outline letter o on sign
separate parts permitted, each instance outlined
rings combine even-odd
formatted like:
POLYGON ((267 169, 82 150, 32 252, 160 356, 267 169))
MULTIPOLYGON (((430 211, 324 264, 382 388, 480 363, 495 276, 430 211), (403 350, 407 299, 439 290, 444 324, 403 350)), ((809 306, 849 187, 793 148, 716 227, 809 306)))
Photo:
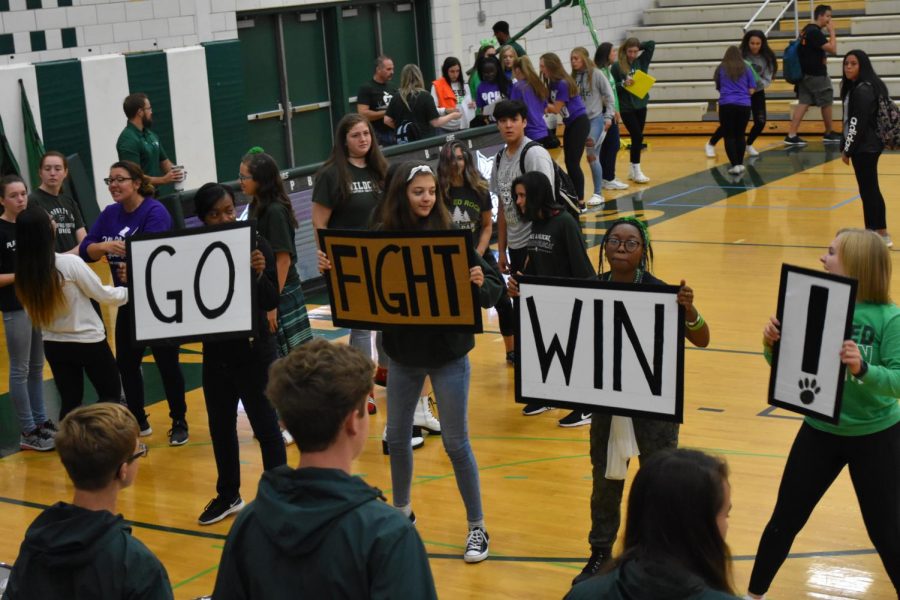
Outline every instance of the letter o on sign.
POLYGON ((234 294, 235 272, 235 267, 233 258, 229 249, 223 242, 217 241, 208 246, 201 256, 196 268, 193 287, 194 287, 194 294, 198 308, 205 318, 210 319, 214 319, 222 315, 229 307, 234 294), (200 287, 200 277, 206 262, 211 253, 216 249, 220 249, 223 253, 228 265, 228 281, 227 294, 225 299, 220 306, 212 309, 206 306, 202 298, 200 287))

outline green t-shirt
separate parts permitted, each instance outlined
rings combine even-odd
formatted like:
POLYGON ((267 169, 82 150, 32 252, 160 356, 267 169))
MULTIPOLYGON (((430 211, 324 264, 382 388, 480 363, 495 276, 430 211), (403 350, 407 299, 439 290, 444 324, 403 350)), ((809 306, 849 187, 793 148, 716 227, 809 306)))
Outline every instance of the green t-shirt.
MULTIPOLYGON (((127 160, 138 164, 146 175, 153 177, 160 177, 164 175, 160 164, 169 158, 157 135, 150 129, 139 130, 133 123, 128 122, 118 138, 116 145, 119 161, 127 160)), ((161 197, 173 192, 175 188, 170 184, 158 186, 156 197, 161 197)))
POLYGON ((373 211, 377 204, 380 193, 376 177, 366 168, 361 168, 348 163, 352 180, 350 188, 350 197, 348 202, 339 203, 340 191, 337 166, 331 165, 318 175, 315 183, 312 201, 333 210, 327 225, 328 229, 368 229, 373 211))
POLYGON ((284 286, 300 281, 296 268, 297 255, 295 241, 295 233, 290 221, 286 207, 278 203, 271 203, 260 217, 258 215, 258 208, 252 212, 250 216, 257 219, 257 231, 268 242, 274 253, 289 252, 291 263, 284 286))
POLYGON ((66 253, 79 244, 76 236, 76 231, 86 227, 79 209, 74 200, 62 191, 59 196, 55 196, 37 187, 28 197, 29 203, 35 203, 46 210, 56 224, 55 248, 56 252, 66 253))

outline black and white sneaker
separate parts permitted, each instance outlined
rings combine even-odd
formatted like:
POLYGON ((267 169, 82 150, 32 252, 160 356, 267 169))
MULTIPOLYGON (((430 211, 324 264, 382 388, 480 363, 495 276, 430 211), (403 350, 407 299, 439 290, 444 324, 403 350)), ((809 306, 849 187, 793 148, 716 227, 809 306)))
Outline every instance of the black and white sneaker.
POLYGON ((832 131, 823 135, 823 143, 829 144, 832 143, 839 144, 842 140, 841 134, 832 131))
POLYGON ((796 146, 806 146, 807 142, 798 136, 800 135, 790 136, 789 135, 784 138, 783 142, 785 145, 796 146))
POLYGON ((57 425, 53 421, 48 419, 38 428, 41 432, 54 439, 59 430, 57 425))
POLYGON ((486 531, 481 527, 475 527, 468 532, 466 543, 466 549, 464 555, 464 561, 468 563, 477 563, 485 560, 488 556, 489 537, 486 531))
POLYGON ((219 496, 210 501, 198 519, 199 525, 209 525, 221 521, 226 517, 232 514, 239 512, 245 505, 240 496, 232 500, 226 499, 219 496))
POLYGON ((537 403, 526 404, 521 413, 526 416, 532 416, 540 414, 547 411, 552 410, 552 407, 547 406, 537 403))
POLYGON ((184 419, 174 419, 172 426, 168 433, 170 446, 177 446, 184 445, 189 440, 188 425, 184 419))
POLYGON ((583 569, 580 574, 575 577, 572 582, 573 586, 598 574, 604 565, 611 560, 610 550, 593 549, 590 557, 586 565, 583 569))
POLYGON ((143 420, 139 421, 139 437, 146 437, 152 435, 153 430, 145 416, 143 420))
POLYGON ((592 419, 592 412, 584 412, 577 410, 572 412, 558 421, 559 426, 564 427, 576 427, 590 424, 592 419))

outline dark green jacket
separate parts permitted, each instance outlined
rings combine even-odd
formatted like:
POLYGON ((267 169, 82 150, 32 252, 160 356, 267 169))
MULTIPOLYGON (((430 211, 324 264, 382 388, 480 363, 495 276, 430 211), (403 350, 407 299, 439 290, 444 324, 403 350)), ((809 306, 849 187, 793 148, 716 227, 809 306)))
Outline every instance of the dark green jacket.
POLYGON ((618 61, 612 64, 610 71, 616 82, 616 90, 619 102, 619 106, 620 112, 633 112, 647 107, 650 96, 650 92, 643 98, 639 98, 627 91, 623 84, 627 76, 632 76, 637 69, 649 74, 649 68, 655 49, 655 41, 646 41, 640 44, 641 53, 631 65, 631 70, 627 73, 623 73, 618 61))
POLYGON ((51 600, 172 600, 173 594, 166 570, 153 553, 141 542, 131 535, 131 529, 120 515, 114 515, 107 511, 93 511, 60 502, 45 510, 28 528, 10 577, 4 600, 34 599, 51 600))
POLYGON ((437 597, 425 549, 413 525, 401 512, 382 501, 380 491, 361 480, 336 469, 309 468, 295 469, 283 466, 263 473, 256 499, 241 511, 229 534, 219 567, 213 598, 217 600, 244 599, 287 600, 296 598, 363 599, 433 599, 437 597))
MULTIPOLYGON (((383 346, 389 357, 403 365, 411 367, 438 367, 466 355, 475 345, 474 335, 470 333, 442 332, 406 328, 392 330, 388 329, 383 332, 383 346)), ((477 256, 478 264, 484 272, 484 281, 479 290, 479 299, 482 308, 489 308, 495 305, 502 294, 504 287, 503 279, 482 257, 477 256)))
POLYGON ((736 600, 734 595, 712 589, 699 577, 680 569, 657 563, 646 564, 638 558, 627 562, 609 573, 586 580, 572 588, 563 600, 583 600, 600 598, 608 600, 736 600))

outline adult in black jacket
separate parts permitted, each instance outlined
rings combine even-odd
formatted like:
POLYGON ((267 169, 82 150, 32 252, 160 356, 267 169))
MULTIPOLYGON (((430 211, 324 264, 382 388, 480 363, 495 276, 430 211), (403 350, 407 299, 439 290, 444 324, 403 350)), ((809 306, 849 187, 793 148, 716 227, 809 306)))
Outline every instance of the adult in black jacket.
MULTIPOLYGON (((264 238, 257 236, 257 246, 251 258, 257 295, 257 312, 253 338, 203 343, 202 382, 210 432, 217 469, 217 496, 209 502, 197 521, 202 525, 209 525, 241 510, 244 504, 240 496, 240 469, 237 430, 237 405, 241 401, 261 450, 264 469, 269 470, 286 464, 286 452, 275 412, 264 393, 267 384, 269 367, 277 355, 274 337, 270 336, 266 312, 278 307, 279 299, 274 253, 264 238)), ((235 222, 234 200, 230 190, 218 184, 208 182, 198 190, 194 198, 196 215, 208 226, 235 222)))
POLYGON ((842 159, 845 164, 852 164, 859 187, 859 191, 863 206, 865 228, 876 231, 888 246, 892 247, 892 240, 887 230, 884 198, 879 188, 877 166, 884 147, 876 129, 878 106, 878 97, 889 97, 886 86, 876 74, 867 54, 861 50, 850 50, 843 59, 843 72, 840 93, 843 104, 843 120, 842 159))

